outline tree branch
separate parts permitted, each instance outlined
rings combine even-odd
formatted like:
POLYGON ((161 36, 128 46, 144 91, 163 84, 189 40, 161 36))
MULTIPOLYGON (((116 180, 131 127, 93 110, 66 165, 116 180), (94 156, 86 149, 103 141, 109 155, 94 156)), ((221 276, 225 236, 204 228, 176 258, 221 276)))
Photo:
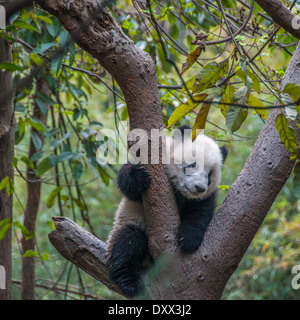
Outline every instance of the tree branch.
POLYGON ((273 20, 275 22, 288 32, 297 38, 300 39, 300 18, 298 17, 293 13, 286 7, 284 5, 280 0, 255 0, 268 14, 273 20))
POLYGON ((106 251, 106 244, 68 218, 59 216, 51 218, 55 224, 56 230, 51 232, 49 235, 49 239, 51 243, 63 257, 83 270, 105 285, 110 289, 123 295, 118 287, 109 279, 108 268, 106 265, 106 259, 105 255, 106 251))
MULTIPOLYGON (((78 45, 97 59, 100 63, 114 78, 118 83, 123 92, 127 105, 130 121, 130 129, 140 128, 146 131, 150 138, 150 130, 163 128, 162 115, 159 93, 157 86, 156 68, 150 56, 145 52, 134 46, 133 42, 129 39, 107 11, 99 6, 97 0, 74 1, 68 0, 64 1, 56 0, 40 0, 35 1, 49 12, 56 16, 67 30, 78 45)), ((148 164, 146 166, 152 177, 153 184, 143 197, 144 206, 147 220, 150 250, 155 258, 165 252, 172 252, 175 241, 174 227, 179 224, 179 219, 174 195, 168 179, 165 166, 148 164), (159 199, 170 199, 163 204, 159 199)))
MULTIPOLYGON (((155 282, 147 285, 148 292, 153 299, 219 299, 226 283, 238 265, 273 202, 289 176, 294 164, 290 159, 289 153, 282 144, 275 127, 275 119, 280 110, 273 110, 268 119, 242 172, 233 184, 223 204, 208 229, 201 247, 193 254, 182 255, 177 248, 175 237, 179 222, 175 199, 163 165, 146 165, 152 177, 151 187, 143 196, 143 200, 148 231, 150 252, 154 259, 169 254, 170 257, 155 282)), ((98 59, 101 64, 116 80, 124 93, 129 113, 131 129, 138 128, 146 130, 150 138, 150 130, 163 128, 155 68, 149 55, 135 47, 114 21, 107 11, 96 6, 96 0, 75 1, 39 0, 37 2, 46 10, 55 15, 69 32, 78 45, 98 59)), ((82 248, 80 242, 70 247, 75 242, 68 237, 60 236, 62 230, 60 225, 57 229, 55 241, 51 240, 56 247, 62 242, 60 253, 94 276, 96 269, 104 268, 104 272, 96 277, 101 281, 111 287, 111 283, 107 278, 107 270, 103 259, 104 247, 98 240, 86 234, 87 240, 82 248), (97 266, 97 258, 100 264, 97 266)), ((287 70, 284 82, 299 82, 300 76, 300 47, 298 47, 287 70)), ((69 233, 75 227, 78 237, 86 231, 68 223, 69 233)))
MULTIPOLYGON (((220 298, 224 287, 235 270, 254 237, 275 199, 289 177, 296 160, 290 160, 291 155, 280 140, 275 124, 275 119, 281 111, 276 109, 271 112, 242 171, 232 185, 226 198, 207 230, 203 244, 200 249, 205 262, 200 265, 201 273, 205 279, 203 286, 209 289, 203 298, 220 298)), ((288 83, 300 83, 300 43, 297 48, 289 64, 281 84, 281 90, 288 83)), ((296 119, 291 125, 299 132, 296 125, 300 122, 296 119)))

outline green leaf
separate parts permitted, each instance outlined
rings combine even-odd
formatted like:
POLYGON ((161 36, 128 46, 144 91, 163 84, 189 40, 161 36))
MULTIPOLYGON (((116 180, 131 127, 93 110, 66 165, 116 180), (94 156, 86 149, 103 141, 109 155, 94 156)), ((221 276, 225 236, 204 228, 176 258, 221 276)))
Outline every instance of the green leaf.
POLYGON ((44 159, 39 163, 39 165, 37 167, 36 171, 36 175, 39 176, 40 176, 50 169, 51 168, 52 168, 54 164, 53 164, 52 160, 48 157, 44 159))
POLYGON ((74 201, 80 210, 84 211, 88 210, 87 209, 83 202, 78 199, 74 198, 73 199, 74 201))
POLYGON ((34 168, 34 163, 29 159, 25 156, 23 156, 19 159, 22 161, 31 169, 33 170, 34 168))
MULTIPOLYGON (((285 107, 285 111, 287 119, 292 120, 292 121, 296 119, 297 116, 299 111, 299 107, 291 105, 292 106, 287 107, 287 106, 285 107)), ((281 102, 286 105, 288 104, 294 103, 294 100, 288 94, 282 93, 281 96, 281 102)))
POLYGON ((2 228, 5 224, 10 223, 10 219, 8 218, 6 218, 0 221, 0 228, 2 228))
POLYGON ((23 28, 27 29, 31 31, 35 31, 38 32, 38 31, 35 27, 30 24, 20 20, 15 20, 12 24, 12 25, 17 27, 19 28, 23 28))
POLYGON ((41 111, 44 115, 47 115, 47 110, 48 112, 46 105, 42 100, 37 97, 35 99, 36 104, 37 104, 41 111))
POLYGON ((206 93, 203 93, 195 95, 193 97, 194 102, 190 99, 184 104, 183 104, 174 110, 174 111, 171 115, 168 121, 168 125, 167 128, 171 127, 174 124, 184 117, 187 114, 197 107, 202 101, 206 99, 207 95, 206 93))
POLYGON ((69 66, 72 66, 74 64, 75 60, 75 43, 74 41, 70 44, 69 57, 69 66))
POLYGON ((83 166, 81 162, 78 161, 73 164, 73 170, 72 168, 73 174, 73 175, 76 181, 78 181, 80 178, 82 174, 83 170, 83 166))
POLYGON ((109 177, 106 173, 101 166, 98 165, 97 168, 98 173, 99 173, 102 180, 106 186, 109 185, 110 178, 109 177))
POLYGON ((284 114, 279 114, 276 119, 275 124, 281 140, 284 144, 287 149, 292 153, 295 154, 298 148, 297 137, 297 135, 295 129, 291 128, 288 121, 285 117, 284 114))
POLYGON ((199 46, 192 52, 188 55, 185 63, 183 63, 182 67, 181 76, 185 72, 196 62, 200 55, 202 50, 200 46, 199 46))
POLYGON ((39 256, 39 252, 38 251, 28 250, 23 254, 23 257, 34 257, 39 256))
POLYGON ((203 104, 197 115, 194 125, 192 129, 192 141, 195 140, 197 132, 196 130, 198 129, 203 130, 205 129, 206 120, 210 109, 211 104, 213 100, 212 98, 209 98, 208 101, 211 101, 203 104))
POLYGON ((26 240, 32 239, 34 235, 33 232, 29 232, 27 228, 18 221, 14 221, 13 223, 16 228, 20 229, 22 233, 26 240))
POLYGON ((10 180, 9 176, 7 176, 1 180, 0 185, 0 191, 4 189, 5 187, 6 189, 6 187, 9 182, 9 178, 10 180))
POLYGON ((47 261, 49 257, 49 253, 46 253, 40 256, 40 257, 43 261, 47 261))
POLYGON ((59 194, 63 188, 64 187, 58 187, 54 189, 49 195, 46 203, 48 208, 51 208, 54 204, 56 198, 59 194))
POLYGON ((71 38, 67 30, 63 29, 60 34, 60 42, 62 46, 64 49, 65 50, 67 49, 69 44, 70 44, 71 40, 71 38))
POLYGON ((49 17, 45 16, 44 16, 38 15, 40 16, 36 16, 37 18, 47 23, 52 25, 53 23, 53 22, 49 17))
POLYGON ((176 24, 171 24, 170 32, 170 36, 175 40, 177 40, 179 33, 179 32, 178 28, 176 24))
POLYGON ((229 106, 229 107, 226 112, 226 125, 230 132, 232 132, 232 133, 238 130, 247 117, 248 113, 248 111, 249 110, 234 106, 229 106))
POLYGON ((229 106, 228 103, 234 103, 234 96, 235 90, 233 86, 229 84, 228 83, 223 91, 222 95, 222 99, 220 102, 219 106, 220 110, 224 117, 226 117, 226 113, 229 106), (221 104, 221 102, 227 103, 226 104, 221 104))
POLYGON ((268 116, 268 112, 267 109, 264 109, 264 105, 258 98, 251 94, 250 93, 248 100, 248 105, 254 107, 259 107, 259 109, 257 108, 255 110, 255 112, 261 116, 262 116, 263 119, 266 120, 268 116))
POLYGON ((57 44, 54 42, 50 42, 52 43, 43 43, 37 47, 32 51, 32 53, 39 54, 41 54, 48 50, 50 48, 57 44))
POLYGON ((21 71, 25 70, 23 68, 11 63, 5 62, 1 62, 0 65, 0 70, 11 71, 21 71))
POLYGON ((25 122, 22 117, 19 117, 18 128, 19 134, 22 135, 24 134, 25 128, 25 122))
POLYGON ((40 99, 45 103, 50 105, 53 106, 56 104, 56 101, 55 101, 51 98, 52 97, 42 92, 38 92, 38 95, 37 95, 39 99, 40 99))
POLYGON ((249 91, 249 87, 246 86, 242 86, 244 87, 241 87, 234 92, 234 102, 236 102, 240 104, 246 104, 248 100, 249 94, 251 89, 251 87, 249 91))
POLYGON ((70 159, 73 157, 73 153, 69 151, 67 151, 62 153, 56 157, 56 163, 62 162, 70 159))
POLYGON ((188 81, 187 82, 186 84, 188 88, 192 86, 192 89, 193 93, 198 93, 215 84, 219 79, 222 76, 228 71, 229 61, 230 60, 226 59, 225 60, 219 63, 213 62, 210 63, 205 66, 196 77, 194 77, 188 81))
POLYGON ((62 64, 64 59, 64 56, 62 55, 58 57, 53 60, 52 59, 51 66, 51 67, 54 73, 57 74, 58 74, 58 73, 61 69, 62 64))
POLYGON ((43 144, 42 141, 39 136, 36 132, 32 131, 31 133, 31 137, 36 150, 37 151, 38 151, 42 148, 43 144))
POLYGON ((69 138, 73 132, 71 131, 70 131, 65 134, 64 135, 61 139, 53 141, 52 143, 51 141, 51 146, 55 148, 59 146, 62 142, 69 138))
POLYGON ((16 41, 15 39, 7 35, 0 32, 0 37, 4 39, 13 43, 16 41))
POLYGON ((254 90, 258 93, 260 92, 260 84, 259 80, 255 74, 247 70, 247 75, 246 77, 246 75, 244 71, 241 69, 240 69, 236 71, 236 76, 240 78, 246 85, 247 83, 247 78, 248 75, 252 82, 252 86, 254 90))
POLYGON ((39 56, 35 53, 32 53, 32 51, 29 56, 31 62, 35 64, 40 67, 44 64, 44 60, 39 56))
POLYGON ((61 28, 61 26, 57 18, 56 17, 52 17, 51 20, 52 20, 52 24, 46 24, 46 27, 50 35, 54 38, 57 36, 61 28))
POLYGON ((10 221, 12 221, 8 218, 1 220, 0 223, 0 241, 3 240, 6 235, 11 228, 11 224, 10 221))
POLYGON ((14 183, 12 179, 8 176, 7 176, 1 180, 0 185, 0 191, 4 189, 5 187, 8 196, 9 196, 13 193, 14 187, 14 183))
POLYGON ((41 123, 37 120, 31 119, 32 118, 28 118, 24 121, 27 123, 32 127, 39 132, 45 132, 46 130, 43 124, 41 123))
POLYGON ((299 100, 300 98, 300 84, 290 83, 286 85, 285 86, 282 92, 288 94, 295 102, 299 100))
POLYGON ((56 229, 55 223, 51 220, 50 219, 47 223, 53 230, 57 230, 56 229))
POLYGON ((249 71, 248 72, 248 76, 251 78, 252 82, 252 86, 254 90, 258 93, 260 93, 260 82, 257 76, 253 73, 249 71))

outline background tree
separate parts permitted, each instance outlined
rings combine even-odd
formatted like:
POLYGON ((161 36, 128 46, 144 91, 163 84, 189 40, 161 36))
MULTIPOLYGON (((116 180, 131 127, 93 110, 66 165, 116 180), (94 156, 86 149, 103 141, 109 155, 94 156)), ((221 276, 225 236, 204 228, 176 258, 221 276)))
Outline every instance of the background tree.
MULTIPOLYGON (((12 264, 11 260, 12 252, 12 237, 11 233, 12 213, 12 199, 13 181, 12 160, 13 156, 14 128, 14 120, 12 96, 12 74, 9 70, 8 72, 0 72, 0 92, 2 99, 0 107, 0 179, 1 183, 0 194, 0 265, 5 268, 6 290, 0 290, 0 300, 11 299, 11 278, 12 264)), ((0 63, 9 66, 11 59, 11 51, 6 40, 0 38, 0 63)))
MULTIPOLYGON (((44 245, 45 223, 54 212, 82 222, 95 234, 95 226, 107 225, 105 215, 98 213, 105 203, 104 199, 94 199, 105 193, 102 184, 107 184, 116 177, 115 167, 101 167, 94 158, 99 144, 95 138, 95 129, 130 117, 130 127, 147 129, 176 126, 179 120, 202 126, 218 140, 230 142, 241 139, 251 147, 255 139, 251 139, 249 128, 254 127, 251 133, 257 135, 266 120, 265 126, 243 171, 231 188, 226 199, 215 218, 199 251, 191 257, 182 257, 176 248, 175 233, 178 223, 174 198, 162 166, 148 166, 156 182, 144 198, 152 256, 157 257, 169 253, 183 271, 177 283, 171 282, 172 290, 165 288, 162 281, 148 284, 149 294, 156 298, 219 298, 227 281, 239 262, 272 203, 289 175, 297 156, 298 141, 295 129, 289 126, 287 119, 295 120, 298 112, 295 103, 299 98, 299 88, 294 85, 278 87, 289 58, 293 54, 297 41, 272 21, 255 3, 168 1, 163 6, 158 2, 143 4, 139 2, 118 2, 115 7, 106 2, 99 6, 96 1, 64 2, 51 0, 38 2, 43 8, 24 9, 13 17, 3 37, 13 43, 15 71, 14 81, 19 89, 14 108, 18 114, 16 129, 17 154, 14 163, 19 176, 24 180, 23 167, 40 177, 47 195, 43 201, 51 211, 42 206, 40 246, 44 249, 28 250, 23 254, 32 261, 38 258, 49 280, 36 283, 36 287, 47 287, 56 292, 64 292, 66 297, 72 293, 87 297, 84 275, 75 267, 79 288, 69 288, 73 267, 66 263, 59 276, 53 277, 48 267, 54 260, 41 251, 52 251, 44 245), (90 87, 100 90, 109 89, 109 100, 99 93, 98 98, 106 106, 100 116, 88 107, 98 103, 90 101, 93 92, 90 87), (99 184, 100 194, 90 197, 89 191, 96 189, 81 181, 92 173, 103 183, 99 184), (36 104, 45 115, 49 104, 51 114, 46 125, 32 116, 32 109, 36 104), (24 149, 28 155, 28 127, 36 130, 33 140, 37 151, 30 157, 21 154, 24 149), (38 81, 43 76, 52 94, 35 93, 38 81), (197 93, 208 94, 209 107, 197 102, 197 93), (286 113, 276 110, 269 115, 265 107, 272 107, 285 104, 286 113), (161 206, 160 198, 171 199, 166 207, 161 206), (72 42, 71 37, 89 54, 84 53, 72 42), (42 72, 45 65, 49 65, 51 72, 42 72), (255 207, 251 203, 250 193, 256 200, 255 207), (148 53, 156 63, 156 71, 151 59, 143 51, 148 53), (110 7, 111 15, 105 10, 104 5, 110 7), (226 248, 226 255, 221 256, 222 248, 226 248), (259 153, 261 162, 255 163, 259 153), (106 70, 113 76, 112 81, 106 70), (244 239, 241 243, 233 240, 244 239), (100 68, 95 59, 101 62, 100 68), (162 118, 160 100, 163 108, 162 118)), ((291 213, 290 219, 284 222, 292 230, 289 249, 294 257, 284 260, 288 264, 274 269, 283 269, 295 263, 297 255, 297 218, 291 213)), ((25 237, 32 236, 17 216, 14 226, 18 244, 19 232, 25 237)), ((235 165, 234 155, 243 150, 236 143, 230 147, 232 158, 227 161, 235 165)), ((99 257, 102 281, 113 289, 105 277, 106 272, 99 257)), ((114 212, 115 196, 110 196, 107 212, 114 212)), ((238 172, 233 175, 225 172, 225 181, 231 184, 238 172)), ((61 230, 68 220, 56 219, 57 229, 61 230)), ((299 57, 296 53, 290 68, 296 71, 299 57)), ((22 210, 22 201, 15 190, 16 207, 22 210)), ((264 242, 260 257, 273 247, 264 242)), ((285 83, 297 81, 287 72, 285 83)), ((166 280, 166 272, 159 272, 159 279, 166 280)), ((228 188, 225 184, 220 199, 225 197, 228 188)), ((91 273, 81 262, 76 265, 91 273)), ((289 287, 286 294, 293 296, 294 292, 289 287)), ((107 236, 107 230, 103 226, 102 237, 107 236)), ((278 209, 277 216, 283 217, 282 209, 278 209)), ((22 181, 19 181, 17 190, 22 190, 22 181)), ((288 210, 297 212, 296 204, 288 210)), ((296 192, 298 179, 296 169, 295 182, 296 192)), ((67 258, 73 256, 63 251, 67 258)), ((237 282, 230 287, 240 287, 237 282)), ((48 229, 54 224, 49 222, 48 229)))

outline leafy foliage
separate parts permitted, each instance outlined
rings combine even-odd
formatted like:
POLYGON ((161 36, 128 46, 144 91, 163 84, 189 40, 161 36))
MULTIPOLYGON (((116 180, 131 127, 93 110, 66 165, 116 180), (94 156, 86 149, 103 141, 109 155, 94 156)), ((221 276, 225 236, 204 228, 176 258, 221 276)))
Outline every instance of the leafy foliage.
MULTIPOLYGON (((26 194, 26 171, 34 173, 43 184, 36 234, 37 250, 26 252, 25 256, 34 258, 37 263, 36 278, 44 285, 49 281, 65 289, 65 298, 82 298, 90 289, 92 298, 116 297, 102 286, 61 259, 49 244, 46 235, 54 228, 51 215, 67 215, 105 240, 111 227, 113 214, 119 198, 114 182, 118 167, 102 166, 96 161, 96 152, 101 143, 96 138, 97 131, 103 126, 118 129, 118 121, 129 119, 123 95, 114 80, 92 57, 77 46, 56 18, 35 5, 15 13, 6 29, 0 32, 0 36, 9 41, 13 49, 13 63, 0 62, 0 70, 13 73, 13 81, 17 91, 15 99, 15 184, 6 177, 0 183, 0 189, 14 195, 14 222, 6 220, 0 221, 0 241, 10 228, 14 227, 14 260, 21 262, 20 252, 16 249, 22 235, 28 239, 33 236, 22 224, 26 194), (67 286, 77 284, 77 294, 70 294, 67 286), (28 152, 31 140, 36 152, 29 158, 28 152), (42 116, 38 118, 32 113, 36 105, 42 116)), ((192 137, 196 137, 196 129, 205 129, 206 133, 227 144, 230 150, 224 181, 220 191, 221 201, 225 197, 229 187, 241 169, 262 126, 276 100, 282 105, 288 105, 275 121, 281 139, 294 158, 298 156, 298 141, 291 123, 299 114, 300 86, 295 84, 288 84, 280 94, 279 84, 291 54, 295 50, 296 39, 274 25, 263 13, 260 7, 256 5, 248 24, 233 41, 222 41, 231 34, 228 25, 234 30, 240 28, 249 13, 249 8, 236 1, 209 2, 182 0, 160 2, 150 1, 154 17, 162 28, 159 34, 154 27, 147 7, 144 2, 121 0, 111 7, 111 11, 127 36, 139 47, 151 56, 156 65, 165 128, 175 128, 180 123, 189 123, 193 126, 192 137)), ((240 268, 230 282, 224 295, 228 298, 294 298, 296 294, 289 285, 290 278, 287 274, 289 267, 297 262, 299 230, 299 209, 292 195, 299 193, 300 172, 299 159, 294 171, 294 184, 289 183, 272 209, 266 221, 245 257, 240 268), (271 277, 272 285, 267 281, 271 277)), ((57 299, 62 291, 37 290, 39 298, 57 299)), ((15 263, 14 278, 20 278, 20 263, 15 263)), ((19 297, 19 289, 15 287, 14 296, 19 297)))

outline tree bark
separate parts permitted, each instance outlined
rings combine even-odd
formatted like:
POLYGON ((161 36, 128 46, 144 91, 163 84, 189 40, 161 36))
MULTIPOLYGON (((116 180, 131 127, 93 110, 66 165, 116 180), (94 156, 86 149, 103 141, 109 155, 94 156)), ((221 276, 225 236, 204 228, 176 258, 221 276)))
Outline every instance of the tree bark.
POLYGON ((65 217, 53 217, 52 220, 54 221, 56 229, 49 234, 49 239, 52 244, 62 256, 89 274, 112 290, 123 295, 119 288, 109 279, 108 270, 106 263, 106 244, 97 238, 85 229, 81 227, 71 220, 65 217))
POLYGON ((279 0, 255 0, 268 14, 273 20, 273 21, 279 25, 288 32, 297 38, 300 39, 300 18, 293 13, 279 0))
MULTIPOLYGON (((24 257, 24 254, 29 250, 35 251, 35 238, 34 236, 36 220, 38 212, 41 192, 41 181, 39 176, 36 176, 34 170, 38 164, 35 160, 33 169, 27 167, 27 199, 25 208, 23 225, 26 227, 27 231, 34 235, 28 240, 23 234, 22 241, 22 281, 21 294, 22 300, 34 300, 35 296, 35 257, 24 257)), ((42 92, 49 96, 50 96, 50 90, 44 78, 37 81, 36 92, 42 92)), ((39 119, 42 123, 46 124, 47 116, 42 113, 36 102, 34 102, 33 118, 39 119)), ((29 160, 37 151, 33 142, 33 139, 31 135, 28 157, 29 160)), ((37 134, 42 142, 43 143, 42 135, 37 132, 38 131, 32 128, 32 134, 37 134)))
MULTIPOLYGON (((99 6, 98 1, 93 0, 77 1, 39 0, 37 2, 46 10, 57 17, 70 34, 76 43, 83 49, 95 57, 100 63, 113 77, 117 81, 123 92, 126 100, 130 121, 130 129, 142 129, 147 132, 150 140, 150 130, 163 128, 161 105, 157 85, 157 79, 155 66, 150 56, 145 52, 134 46, 133 42, 129 39, 107 11, 99 6)), ((152 183, 150 188, 143 197, 144 205, 148 227, 150 249, 154 257, 160 256, 161 254, 174 251, 175 241, 174 226, 178 226, 179 222, 175 198, 167 176, 165 165, 145 165, 152 176, 152 183), (166 199, 163 203, 160 199, 166 199)))
MULTIPOLYGON (((262 223, 271 206, 292 172, 296 160, 290 160, 291 153, 285 147, 281 141, 275 125, 276 116, 284 109, 273 109, 269 116, 242 171, 232 185, 229 193, 209 227, 200 250, 205 262, 201 264, 200 269, 203 279, 203 283, 200 298, 220 298, 227 282, 238 266, 240 261, 262 223)), ((299 43, 288 66, 281 84, 281 91, 287 83, 295 83, 300 84, 300 43, 299 43)), ((299 140, 299 118, 289 124, 297 131, 299 140)))
MULTIPOLYGON (((3 99, 0 104, 0 183, 5 177, 9 177, 11 182, 13 181, 13 174, 12 165, 14 146, 14 107, 12 101, 12 76, 11 72, 6 72, 0 71, 0 95, 3 99)), ((2 241, 0 241, 0 266, 4 266, 5 270, 6 281, 5 290, 0 288, 0 300, 6 300, 11 299, 11 286, 12 258, 11 253, 12 247, 11 228, 7 233, 2 241)), ((9 196, 5 188, 0 193, 0 222, 4 219, 10 219, 10 223, 12 223, 12 195, 9 196)), ((11 51, 6 41, 0 38, 0 62, 11 62, 11 51)))
MULTIPOLYGON (((156 259, 163 256, 168 256, 165 267, 156 282, 147 285, 149 296, 154 299, 219 299, 226 283, 238 265, 273 202, 289 176, 294 164, 279 137, 275 125, 275 119, 279 111, 274 110, 269 117, 242 172, 233 184, 223 204, 208 229, 201 247, 193 254, 183 255, 179 252, 175 238, 179 220, 173 193, 163 165, 147 165, 153 182, 149 191, 143 196, 149 239, 149 249, 152 256, 156 259)), ((93 0, 80 1, 38 0, 40 5, 58 18, 74 39, 82 48, 98 59, 101 64, 117 81, 123 91, 127 103, 131 129, 138 128, 146 130, 149 134, 151 129, 162 129, 161 107, 158 94, 155 67, 147 54, 135 47, 113 20, 109 13, 96 7, 93 0)), ((300 50, 298 45, 283 82, 300 82, 300 50)))

